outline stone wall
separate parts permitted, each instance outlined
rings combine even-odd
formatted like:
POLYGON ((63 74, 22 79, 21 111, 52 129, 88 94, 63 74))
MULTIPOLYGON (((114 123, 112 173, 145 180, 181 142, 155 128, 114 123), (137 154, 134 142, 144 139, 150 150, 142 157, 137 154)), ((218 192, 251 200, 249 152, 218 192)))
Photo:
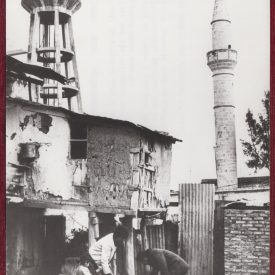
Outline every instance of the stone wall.
POLYGON ((225 208, 224 217, 224 221, 225 245, 224 249, 225 261, 225 274, 228 275, 261 274, 269 274, 269 210, 227 209, 225 208))

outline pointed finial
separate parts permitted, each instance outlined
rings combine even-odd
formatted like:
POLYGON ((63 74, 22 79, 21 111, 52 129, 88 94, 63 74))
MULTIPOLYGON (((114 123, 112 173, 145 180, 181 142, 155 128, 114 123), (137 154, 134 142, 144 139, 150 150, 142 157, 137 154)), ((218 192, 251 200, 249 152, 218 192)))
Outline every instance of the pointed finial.
POLYGON ((224 21, 228 21, 230 22, 228 11, 227 12, 226 0, 215 0, 215 4, 214 8, 213 17, 211 24, 215 22, 216 21, 220 21, 220 20, 224 21))

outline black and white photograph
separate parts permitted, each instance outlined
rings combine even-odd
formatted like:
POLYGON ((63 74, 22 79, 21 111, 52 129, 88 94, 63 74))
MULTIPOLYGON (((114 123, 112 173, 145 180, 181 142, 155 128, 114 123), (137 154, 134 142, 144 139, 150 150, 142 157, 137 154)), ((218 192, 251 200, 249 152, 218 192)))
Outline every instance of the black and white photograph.
POLYGON ((270 36, 270 0, 14 0, 6 0, 6 258, 6 275, 270 275, 270 36))

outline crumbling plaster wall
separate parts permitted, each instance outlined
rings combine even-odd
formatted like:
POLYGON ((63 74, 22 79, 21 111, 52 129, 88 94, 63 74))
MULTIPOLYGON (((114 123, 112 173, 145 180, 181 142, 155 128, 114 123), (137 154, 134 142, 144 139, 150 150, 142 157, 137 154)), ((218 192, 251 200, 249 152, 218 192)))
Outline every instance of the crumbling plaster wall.
MULTIPOLYGON (((26 164, 32 168, 28 173, 27 183, 28 187, 25 191, 25 197, 36 199, 47 199, 51 197, 55 198, 89 200, 91 205, 130 208, 133 191, 132 180, 131 150, 141 148, 144 144, 148 144, 148 135, 143 130, 128 126, 107 125, 101 122, 96 124, 91 120, 88 129, 87 160, 76 160, 70 159, 70 126, 64 113, 53 110, 47 110, 21 103, 7 102, 7 127, 6 131, 7 149, 7 189, 11 186, 14 174, 18 172, 16 167, 10 167, 10 163, 18 165, 26 165, 19 157, 21 149, 20 144, 25 143, 34 143, 38 145, 38 156, 33 162, 26 164), (90 191, 86 186, 91 186, 90 191)), ((156 207, 165 205, 169 199, 169 191, 172 150, 171 143, 158 136, 154 136, 154 149, 151 153, 153 165, 156 171, 154 193, 156 202, 156 207)))
MULTIPOLYGON (((91 123, 88 127, 88 148, 87 161, 89 180, 89 184, 91 187, 90 200, 90 204, 96 206, 114 207, 127 208, 131 208, 131 200, 133 193, 133 189, 131 157, 131 149, 136 148, 141 148, 142 144, 146 144, 147 140, 146 135, 136 129, 124 126, 106 125, 92 125, 91 123)), ((159 141, 155 137, 155 149, 152 153, 153 163, 157 171, 155 178, 155 191, 156 199, 168 202, 169 197, 171 158, 171 144, 159 141)), ((139 205, 135 204, 136 208, 139 205)))
POLYGON ((72 184, 73 174, 76 170, 74 165, 78 162, 69 159, 70 137, 70 130, 68 121, 62 113, 41 111, 39 108, 26 106, 19 104, 7 103, 6 141, 7 175, 7 185, 11 184, 13 175, 17 172, 15 168, 11 168, 9 163, 17 164, 22 164, 19 158, 21 148, 20 143, 37 143, 38 147, 38 156, 34 161, 28 164, 32 168, 29 174, 28 185, 26 196, 36 199, 46 199, 50 196, 59 197, 63 199, 69 199, 75 196, 75 190, 72 184))

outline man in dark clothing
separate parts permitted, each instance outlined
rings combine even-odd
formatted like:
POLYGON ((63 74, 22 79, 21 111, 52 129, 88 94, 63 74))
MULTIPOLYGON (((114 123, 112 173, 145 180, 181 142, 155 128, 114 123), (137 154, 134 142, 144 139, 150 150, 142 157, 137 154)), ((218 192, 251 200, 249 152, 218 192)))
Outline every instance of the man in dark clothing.
POLYGON ((137 257, 139 261, 140 261, 151 266, 153 269, 150 275, 157 275, 160 270, 161 275, 183 275, 187 273, 189 267, 188 265, 181 257, 174 253, 170 251, 163 249, 147 249, 147 250, 139 253, 137 257))

